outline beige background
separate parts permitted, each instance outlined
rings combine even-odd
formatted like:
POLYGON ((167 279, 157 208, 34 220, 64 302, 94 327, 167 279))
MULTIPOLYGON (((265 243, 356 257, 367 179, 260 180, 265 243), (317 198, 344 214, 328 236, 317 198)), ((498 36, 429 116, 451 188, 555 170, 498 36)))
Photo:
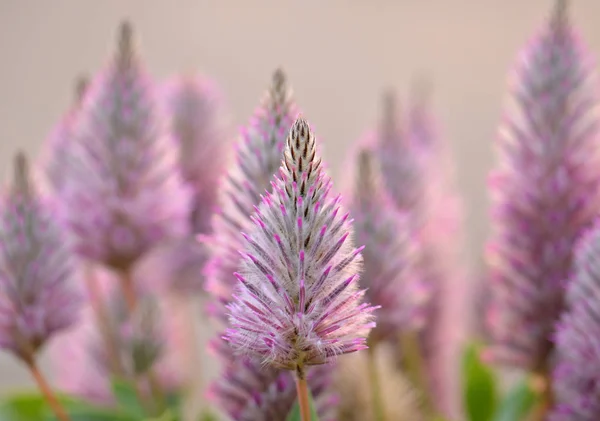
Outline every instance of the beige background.
MULTIPOLYGON (((70 103, 73 79, 78 73, 97 70, 112 49, 115 27, 121 18, 130 16, 141 37, 143 54, 152 72, 160 78, 179 70, 196 68, 218 79, 228 97, 236 124, 242 124, 253 110, 275 66, 284 65, 294 86, 300 106, 326 145, 325 155, 338 182, 344 177, 343 162, 347 148, 376 120, 380 89, 390 84, 404 91, 415 72, 425 70, 435 79, 435 106, 456 159, 458 183, 466 201, 470 264, 477 269, 487 229, 486 175, 493 161, 491 148, 500 115, 507 70, 518 50, 551 8, 551 0, 266 0, 92 1, 70 0, 35 1, 0 0, 0 170, 6 175, 7 164, 18 147, 36 155, 45 136, 70 103)), ((572 2, 574 16, 594 54, 600 54, 600 0, 581 0, 572 2)), ((3 354, 0 358, 0 393, 5 387, 29 384, 24 372, 3 354)))

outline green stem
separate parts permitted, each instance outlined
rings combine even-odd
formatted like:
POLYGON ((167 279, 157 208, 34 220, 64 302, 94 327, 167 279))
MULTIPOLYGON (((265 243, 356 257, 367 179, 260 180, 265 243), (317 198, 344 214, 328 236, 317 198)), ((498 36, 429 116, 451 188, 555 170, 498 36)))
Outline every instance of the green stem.
POLYGON ((531 421, 542 421, 546 420, 548 414, 553 405, 554 399, 552 391, 551 377, 547 370, 542 370, 542 371, 533 373, 532 380, 533 388, 539 390, 539 401, 532 411, 531 421))
POLYGON ((381 384, 377 365, 375 347, 376 346, 372 345, 368 349, 368 366, 373 413, 374 417, 374 421, 386 421, 384 405, 381 388, 381 384))

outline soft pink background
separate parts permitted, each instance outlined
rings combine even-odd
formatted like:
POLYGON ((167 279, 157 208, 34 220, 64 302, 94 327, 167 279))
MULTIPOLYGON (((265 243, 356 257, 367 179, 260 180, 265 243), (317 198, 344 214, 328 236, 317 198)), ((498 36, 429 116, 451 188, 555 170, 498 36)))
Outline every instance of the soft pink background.
MULTIPOLYGON (((36 155, 44 138, 71 101, 73 80, 78 73, 94 71, 102 65, 113 46, 115 27, 123 17, 131 18, 141 38, 142 52, 153 74, 162 78, 178 70, 198 69, 217 79, 228 97, 236 125, 244 123, 253 110, 275 67, 283 64, 295 88, 298 102, 325 145, 325 156, 337 182, 342 182, 345 173, 343 161, 348 147, 376 120, 380 90, 389 84, 404 92, 416 71, 427 71, 435 80, 435 106, 457 163, 458 185, 465 198, 469 262, 475 272, 480 265, 482 245, 488 230, 485 179, 493 161, 492 144, 500 115, 507 72, 516 53, 547 14, 553 2, 549 0, 207 0, 108 0, 98 1, 64 0, 38 1, 0 0, 0 170, 6 175, 8 162, 18 147, 36 155)), ((574 18, 593 52, 600 55, 599 0, 572 1, 574 18)), ((0 392, 8 387, 30 384, 25 372, 6 356, 0 355, 0 392)))

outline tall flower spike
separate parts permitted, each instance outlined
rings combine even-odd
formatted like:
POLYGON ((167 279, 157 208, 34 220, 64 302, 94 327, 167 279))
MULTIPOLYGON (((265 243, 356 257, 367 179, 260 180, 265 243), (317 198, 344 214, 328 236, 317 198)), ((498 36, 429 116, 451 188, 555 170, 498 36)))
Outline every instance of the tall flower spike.
POLYGON ((77 321, 81 301, 81 297, 72 284, 73 264, 69 249, 49 205, 42 201, 30 179, 27 161, 24 154, 18 153, 14 162, 15 172, 13 184, 4 199, 0 216, 0 347, 8 350, 27 363, 31 363, 36 353, 48 340, 52 335, 69 327, 77 321))
MULTIPOLYGON (((109 329, 115 343, 118 360, 117 364, 127 375, 132 376, 146 372, 151 367, 161 388, 170 394, 179 391, 184 385, 184 374, 180 366, 182 346, 188 338, 182 337, 179 315, 169 309, 169 303, 162 298, 151 295, 147 292, 140 292, 140 301, 133 315, 130 317, 118 285, 119 279, 111 271, 95 268, 94 275, 101 289, 98 299, 109 305, 108 320, 109 329)), ((57 385, 66 392, 83 397, 102 405, 109 405, 114 403, 109 380, 120 373, 115 372, 115 356, 107 351, 93 307, 92 303, 88 302, 83 311, 81 321, 62 335, 61 340, 53 342, 49 348, 49 353, 57 385)))
POLYGON ((357 242, 366 246, 363 252, 364 262, 364 271, 361 277, 361 285, 367 289, 367 300, 382 307, 376 312, 377 326, 370 334, 371 345, 385 339, 396 340, 399 332, 413 331, 422 327, 425 307, 427 303, 427 294, 417 271, 417 252, 406 216, 398 212, 378 185, 371 153, 364 149, 359 153, 356 186, 352 206, 357 242))
POLYGON ((464 264, 464 242, 462 222, 461 199, 455 184, 455 173, 448 144, 442 136, 432 109, 432 82, 421 76, 413 84, 407 111, 407 132, 414 155, 420 166, 423 194, 419 205, 415 210, 421 215, 421 247, 419 268, 430 290, 431 297, 427 310, 425 328, 421 334, 421 350, 429 371, 429 380, 437 407, 447 416, 457 417, 460 409, 455 406, 459 399, 455 392, 459 387, 455 380, 460 377, 453 362, 459 358, 466 331, 466 315, 464 309, 468 307, 464 297, 468 294, 464 264))
POLYGON ((513 102, 504 120, 499 141, 501 165, 492 176, 493 212, 495 231, 490 242, 489 256, 493 286, 492 325, 495 346, 491 353, 498 360, 532 370, 546 372, 553 345, 551 335, 555 323, 563 308, 563 284, 571 269, 573 244, 582 230, 590 224, 600 205, 599 185, 600 167, 596 119, 593 113, 596 101, 588 56, 568 18, 565 1, 557 1, 555 11, 547 24, 523 52, 518 63, 513 89, 513 102))
POLYGON ((226 165, 226 149, 228 145, 228 132, 226 126, 224 105, 221 95, 214 82, 200 76, 185 75, 176 77, 167 83, 164 90, 172 133, 180 148, 180 165, 184 179, 192 188, 194 195, 190 218, 194 233, 208 234, 211 230, 211 219, 216 205, 219 182, 226 165))
POLYGON ((600 221, 597 221, 594 227, 582 237, 577 246, 573 273, 569 282, 566 304, 567 309, 563 314, 557 327, 556 342, 556 354, 557 366, 553 373, 553 388, 556 403, 550 421, 595 421, 600 413, 600 384, 597 373, 600 366, 600 221))
POLYGON ((273 193, 266 195, 253 218, 254 226, 245 239, 242 264, 238 275, 239 285, 229 306, 231 327, 226 336, 235 351, 261 359, 267 365, 297 371, 300 380, 306 366, 322 364, 332 361, 335 356, 366 349, 366 337, 374 326, 372 313, 375 308, 361 301, 365 291, 357 288, 362 248, 354 249, 351 239, 351 222, 339 207, 340 197, 328 198, 332 183, 323 171, 320 157, 316 156, 315 138, 306 121, 299 117, 290 130, 279 177, 275 180, 273 193))
MULTIPOLYGON (((382 181, 395 205, 402 210, 410 210, 422 206, 423 198, 423 184, 420 157, 414 153, 414 148, 402 122, 397 103, 396 94, 391 90, 384 93, 382 107, 382 119, 376 135, 377 139, 376 152, 380 165, 382 176, 382 181)), ((421 212, 411 212, 411 218, 416 218, 421 212)))
POLYGON ((266 191, 271 191, 271 182, 281 162, 287 134, 297 114, 297 109, 292 97, 292 91, 282 70, 278 69, 273 75, 271 86, 265 95, 261 105, 255 113, 247 128, 242 131, 240 140, 236 148, 236 163, 226 176, 221 203, 222 210, 214 218, 214 234, 217 242, 216 249, 208 265, 208 281, 207 289, 220 300, 229 301, 234 287, 238 281, 233 274, 239 267, 240 257, 238 251, 241 247, 242 239, 239 232, 246 230, 251 224, 250 217, 261 200, 261 195, 266 191))
POLYGON ((145 253, 166 238, 183 236, 188 232, 189 192, 184 185, 178 169, 178 149, 170 137, 154 91, 154 87, 144 71, 134 50, 131 25, 126 22, 121 25, 117 54, 111 64, 92 81, 74 128, 73 165, 68 166, 68 184, 61 195, 66 221, 74 234, 79 251, 88 259, 102 263, 121 271, 127 271, 145 253))
POLYGON ((80 108, 89 84, 87 77, 80 76, 75 83, 75 90, 74 100, 70 110, 66 114, 54 129, 49 137, 45 142, 41 165, 45 172, 48 184, 51 190, 55 192, 60 191, 68 180, 65 180, 69 173, 67 169, 73 159, 70 154, 72 150, 70 143, 73 141, 73 128, 80 108))

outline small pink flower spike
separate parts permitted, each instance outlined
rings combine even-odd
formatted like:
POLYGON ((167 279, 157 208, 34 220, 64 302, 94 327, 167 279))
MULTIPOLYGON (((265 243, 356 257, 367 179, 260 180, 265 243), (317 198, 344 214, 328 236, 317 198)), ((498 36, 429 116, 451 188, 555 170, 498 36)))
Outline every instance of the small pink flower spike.
POLYGON ((378 326, 372 330, 369 340, 372 345, 381 340, 397 341, 399 332, 414 332, 423 327, 425 313, 428 303, 427 290, 418 271, 417 248, 405 213, 400 213, 395 207, 378 183, 377 171, 371 151, 360 150, 357 160, 357 172, 355 189, 351 208, 353 216, 357 243, 366 245, 363 251, 364 263, 364 270, 361 276, 361 285, 367 290, 366 297, 370 302, 381 307, 376 313, 378 326))
POLYGON ((4 197, 0 214, 0 348, 6 349, 27 363, 32 363, 38 351, 55 334, 68 328, 77 322, 82 298, 73 284, 74 263, 68 245, 49 203, 42 200, 30 178, 27 160, 24 154, 18 153, 14 160, 15 176, 12 185, 4 197))
POLYGON ((552 333, 556 322, 564 307, 564 283, 571 270, 574 243, 583 230, 590 225, 600 206, 600 147, 597 128, 595 86, 589 55, 569 20, 566 1, 559 0, 549 21, 521 53, 511 86, 512 98, 500 131, 499 147, 500 165, 492 176, 494 180, 492 187, 494 230, 490 241, 489 254, 494 315, 494 323, 490 326, 493 336, 494 352, 498 361, 535 371, 547 372, 554 347, 552 333))
POLYGON ((347 216, 339 207, 339 198, 328 198, 331 182, 321 167, 321 158, 317 156, 315 138, 306 121, 299 117, 289 131, 283 162, 273 191, 259 207, 254 217, 255 224, 245 238, 242 266, 237 276, 239 283, 230 306, 230 327, 225 336, 236 352, 260 359, 266 365, 296 371, 301 379, 306 366, 323 364, 334 360, 336 356, 366 349, 366 337, 375 325, 373 314, 375 308, 361 301, 365 291, 358 288, 358 276, 362 261, 360 250, 353 246, 351 238, 352 228, 347 216))
POLYGON ((229 123, 222 95, 215 82, 199 75, 180 75, 168 81, 163 90, 172 134, 180 149, 180 166, 184 180, 189 184, 194 193, 190 218, 194 233, 207 234, 211 233, 211 220, 216 206, 220 180, 226 167, 226 154, 229 144, 229 123))
POLYGON ((243 240, 239 232, 246 231, 252 225, 251 216, 261 201, 269 199, 264 194, 272 190, 272 182, 282 160, 286 137, 298 112, 293 97, 293 92, 283 71, 279 69, 273 73, 271 85, 249 124, 242 132, 236 151, 235 163, 226 176, 221 201, 221 210, 214 218, 214 235, 216 244, 212 247, 214 251, 207 266, 207 289, 217 300, 226 302, 230 300, 233 289, 237 282, 233 273, 238 270, 240 259, 239 251, 243 240))
POLYGON ((71 164, 73 158, 70 153, 72 151, 71 142, 73 142, 73 129, 82 103, 89 84, 88 77, 80 76, 75 83, 75 97, 71 108, 54 129, 44 145, 44 151, 41 158, 41 166, 45 172, 47 184, 51 191, 56 192, 61 191, 67 181, 64 177, 68 177, 69 173, 66 169, 71 164))

